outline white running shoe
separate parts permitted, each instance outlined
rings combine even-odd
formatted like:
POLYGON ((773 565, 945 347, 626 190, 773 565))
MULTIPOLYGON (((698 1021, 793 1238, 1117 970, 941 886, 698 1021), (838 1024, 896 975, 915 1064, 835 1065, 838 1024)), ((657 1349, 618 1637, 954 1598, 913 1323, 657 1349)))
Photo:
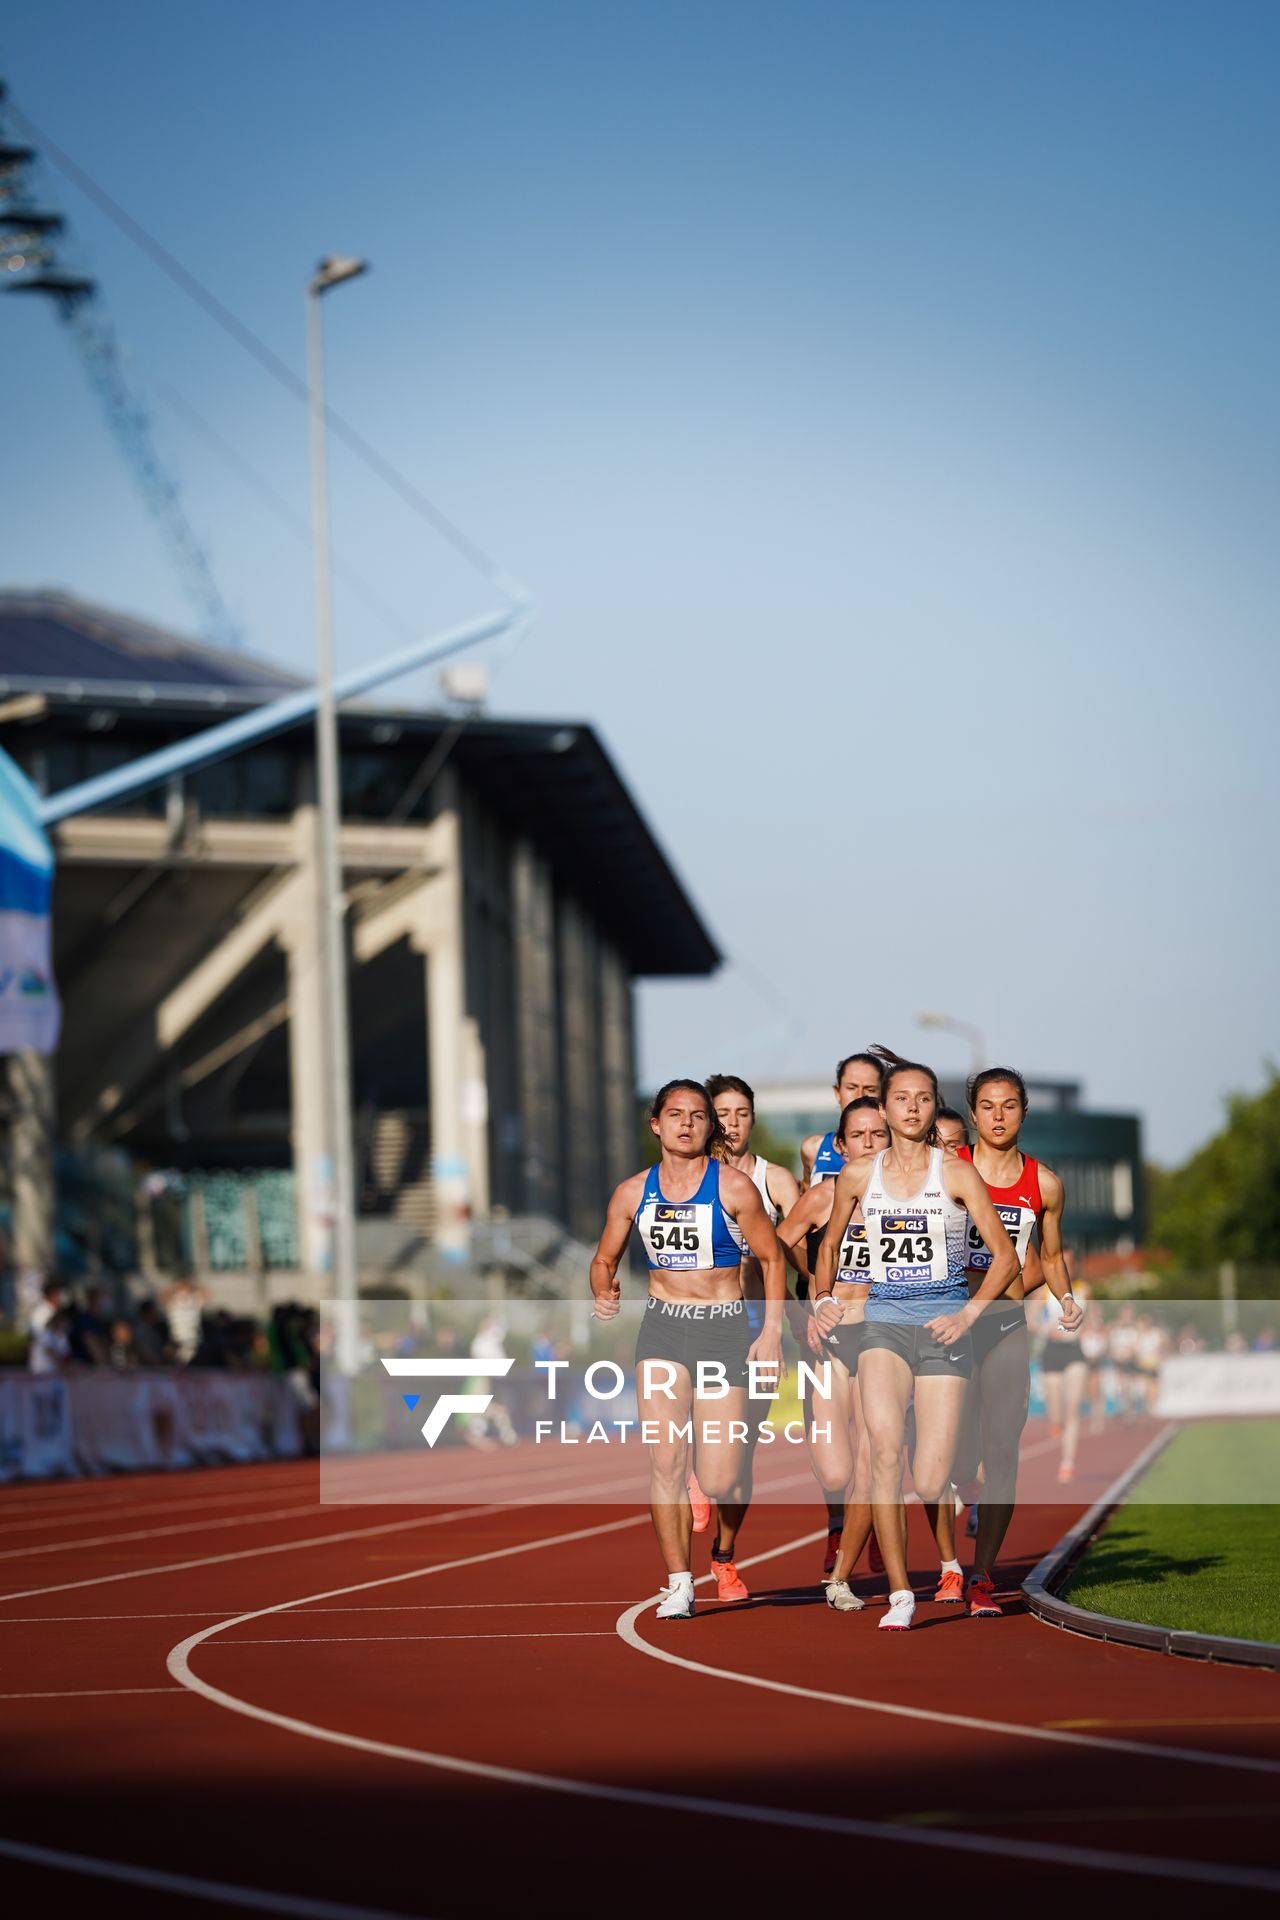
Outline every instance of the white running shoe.
POLYGON ((831 1608, 844 1612, 862 1610, 865 1605, 864 1600, 852 1591, 847 1580, 833 1581, 826 1582, 825 1589, 826 1603, 831 1608))
POLYGON ((692 1581, 671 1583, 664 1591, 664 1597, 656 1610, 656 1618, 665 1620, 686 1619, 693 1617, 695 1609, 695 1599, 692 1581))
POLYGON ((880 1629, 895 1630, 906 1630, 911 1627, 916 1604, 914 1593, 909 1590, 901 1590, 889 1595, 890 1604, 884 1616, 879 1623, 880 1629))

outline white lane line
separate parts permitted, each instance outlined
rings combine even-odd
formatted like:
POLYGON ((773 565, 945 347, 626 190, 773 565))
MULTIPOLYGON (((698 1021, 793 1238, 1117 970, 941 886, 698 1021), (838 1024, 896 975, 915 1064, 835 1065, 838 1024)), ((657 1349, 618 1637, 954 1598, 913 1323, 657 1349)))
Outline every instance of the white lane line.
MULTIPOLYGON (((113 1521, 124 1516, 151 1515, 192 1510, 279 1499, 288 1489, 276 1487, 241 1492, 192 1497, 188 1499, 127 1504, 105 1502, 35 1519, 9 1520, 0 1503, 0 1531, 6 1539, 12 1534, 65 1526, 72 1521, 113 1521)), ((311 1504, 319 1504, 318 1497, 311 1504)))
POLYGON ((613 1628, 596 1630, 563 1630, 446 1634, 401 1634, 345 1636, 297 1636, 226 1640, 218 1643, 220 1650, 233 1650, 245 1646, 304 1646, 346 1644, 389 1644, 399 1642, 443 1642, 595 1637, 614 1638, 613 1628))
POLYGON ((316 1502, 249 1514, 240 1514, 209 1520, 196 1517, 190 1521, 158 1527, 84 1537, 53 1543, 31 1545, 0 1552, 0 1563, 23 1557, 41 1557, 105 1546, 114 1546, 150 1539, 166 1538, 185 1533, 214 1531, 235 1527, 247 1527, 316 1514, 316 1502))
POLYGON ((409 1920, 408 1916, 388 1911, 240 1886, 52 1849, 0 1838, 0 1855, 23 1863, 88 1876, 160 1892, 172 1893, 232 1907, 296 1916, 296 1920, 409 1920))
MULTIPOLYGON (((615 1630, 624 1642, 653 1659, 722 1681, 850 1709, 926 1723, 1044 1743, 1082 1746, 1094 1751, 1122 1753, 1231 1770, 1280 1774, 1280 1761, 1143 1742, 1107 1739, 1045 1726, 1024 1725, 925 1708, 913 1707, 815 1688, 714 1666, 673 1652, 642 1639, 635 1624, 639 1616, 658 1602, 652 1598, 637 1603, 619 1617, 615 1630)), ((787 1552, 798 1543, 792 1542, 737 1562, 740 1570, 787 1552)))
POLYGON ((319 1460, 301 1458, 289 1461, 240 1462, 167 1469, 152 1469, 119 1478, 80 1474, 64 1480, 41 1483, 0 1482, 0 1512, 66 1509, 73 1500, 93 1497, 95 1504, 115 1505, 145 1497, 150 1489, 159 1494, 212 1479, 223 1480, 242 1475, 263 1488, 272 1488, 277 1496, 292 1487, 294 1482, 318 1473, 319 1460))
MULTIPOLYGON (((491 1601, 315 1608, 315 1614, 358 1614, 375 1617, 385 1613, 436 1611, 528 1610, 535 1608, 564 1608, 590 1606, 621 1606, 628 1603, 622 1597, 612 1598, 533 1601, 518 1599, 495 1602, 491 1601)), ((175 1620, 218 1619, 226 1616, 224 1608, 192 1608, 166 1612, 59 1616, 45 1615, 0 1617, 0 1627, 15 1624, 35 1624, 40 1625, 175 1620)))
POLYGON ((173 1686, 129 1687, 94 1689, 51 1690, 0 1693, 0 1700, 71 1699, 81 1699, 127 1695, 156 1694, 178 1694, 182 1690, 173 1686))
POLYGON ((197 1569, 406 1531, 416 1527, 429 1527, 504 1511, 491 1505, 449 1511, 443 1514, 382 1524, 372 1527, 341 1530, 308 1537, 300 1541, 277 1542, 253 1548, 158 1565, 147 1566, 55 1585, 0 1595, 0 1604, 74 1591, 137 1579, 197 1569))
MULTIPOLYGON (((1280 1874, 1267 1871, 1063 1846, 1002 1836, 982 1836, 962 1831, 898 1827, 885 1823, 592 1782, 498 1765, 372 1739, 275 1712, 204 1680, 190 1665, 194 1650, 222 1632, 269 1615, 497 1557, 483 1554, 311 1595, 237 1616, 200 1630, 172 1648, 166 1663, 173 1678, 212 1703, 240 1716, 316 1742, 474 1778, 595 1801, 722 1818, 754 1826, 768 1826, 885 1842, 892 1845, 1027 1861, 1143 1877, 1167 1878, 1280 1892, 1280 1874)), ((526 1552, 646 1522, 645 1514, 632 1521, 528 1543, 526 1552)), ((756 1560, 774 1557, 825 1537, 822 1529, 798 1537, 756 1560)))
MULTIPOLYGON (((509 1515, 525 1511, 525 1507, 497 1501, 368 1527, 343 1530, 178 1562, 150 1565, 48 1586, 0 1594, 0 1605, 132 1580, 281 1554, 353 1540, 383 1536, 413 1529, 445 1525, 457 1521, 500 1514, 509 1515)), ((564 1505, 599 1491, 602 1482, 597 1479, 562 1488, 564 1505)), ((508 1554, 524 1551, 524 1542, 516 1541, 501 1551, 508 1554)))

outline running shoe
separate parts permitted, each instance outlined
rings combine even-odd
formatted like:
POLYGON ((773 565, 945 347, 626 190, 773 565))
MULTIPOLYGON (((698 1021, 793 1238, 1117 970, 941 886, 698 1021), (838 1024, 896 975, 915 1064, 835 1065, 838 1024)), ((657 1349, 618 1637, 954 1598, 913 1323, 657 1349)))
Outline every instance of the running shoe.
POLYGON ((873 1530, 868 1545, 868 1563, 871 1574, 882 1575, 886 1569, 876 1536, 873 1530))
POLYGON ((828 1581, 834 1572, 840 1549, 842 1534, 842 1529, 832 1529, 828 1534, 822 1572, 824 1582, 828 1581))
POLYGON ((724 1602, 737 1602, 746 1600, 750 1597, 748 1589, 738 1573, 733 1561, 721 1561, 713 1559, 712 1568, 717 1586, 717 1600, 724 1602))
POLYGON ((968 1584, 965 1595, 969 1606, 970 1617, 1001 1617, 1002 1609, 996 1600, 994 1583, 989 1574, 975 1574, 968 1584))
POLYGON ((695 1602, 692 1585, 687 1582, 668 1586, 664 1591, 664 1597, 656 1610, 655 1618, 665 1620, 688 1619, 694 1616, 695 1602))
POLYGON ((692 1514, 692 1532, 697 1533, 705 1532, 710 1524, 711 1514, 711 1503, 704 1494, 694 1474, 690 1472, 687 1477, 687 1488, 692 1514))
POLYGON ((853 1592, 846 1580, 828 1582, 825 1587, 826 1602, 829 1607, 842 1612, 862 1610, 865 1605, 863 1599, 853 1592))
POLYGON ((1074 1478, 1075 1469, 1073 1462, 1062 1461, 1057 1470, 1057 1478, 1059 1483, 1065 1484, 1071 1482, 1074 1478))
POLYGON ((946 1604, 958 1604, 964 1601, 964 1582, 962 1572, 955 1570, 942 1572, 939 1584, 933 1597, 935 1602, 946 1604))
POLYGON ((889 1595, 890 1603, 885 1614, 878 1624, 881 1630, 906 1630, 911 1627, 916 1604, 914 1593, 909 1590, 902 1590, 889 1595))

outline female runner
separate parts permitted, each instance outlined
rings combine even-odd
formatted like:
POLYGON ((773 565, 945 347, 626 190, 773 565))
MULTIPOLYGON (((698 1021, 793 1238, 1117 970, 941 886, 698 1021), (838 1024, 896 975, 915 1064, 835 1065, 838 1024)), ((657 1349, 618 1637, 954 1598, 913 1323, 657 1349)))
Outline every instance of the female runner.
MULTIPOLYGON (((988 1299, 997 1299, 1017 1274, 1017 1258, 980 1178, 967 1161, 945 1156, 933 1134, 938 1098, 936 1074, 928 1067, 900 1061, 884 1073, 883 1106, 891 1144, 872 1159, 847 1164, 841 1173, 815 1271, 815 1294, 832 1293, 841 1245, 855 1205, 860 1203, 871 1253, 871 1280, 858 1368, 862 1403, 871 1443, 873 1519, 890 1582, 889 1608, 880 1626, 894 1630, 910 1628, 916 1600, 909 1586, 900 1520, 902 1457, 908 1404, 914 1399, 916 1434, 914 1453, 915 1490, 922 1501, 937 1501, 947 1489, 971 1363, 970 1329, 988 1299), (966 1232, 971 1218, 991 1256, 990 1270, 977 1297, 969 1299, 964 1279, 966 1232)), ((821 1333, 829 1334, 843 1316, 837 1301, 821 1299, 816 1310, 821 1333)))
MULTIPOLYGON (((940 1563, 939 1584, 933 1596, 935 1601, 944 1604, 960 1604, 963 1600, 963 1569, 955 1554, 957 1513, 964 1511, 964 1505, 953 1485, 939 1502, 926 1504, 925 1511, 936 1543, 940 1563)), ((937 1142, 948 1156, 970 1146, 970 1133, 964 1115, 949 1106, 939 1106, 936 1120, 937 1142)), ((976 1505, 974 1506, 972 1530, 976 1532, 976 1505)), ((906 1507, 901 1511, 905 1524, 906 1507)))
MULTIPOLYGON (((755 1095, 749 1084, 738 1076, 712 1074, 705 1082, 724 1143, 722 1162, 744 1174, 757 1187, 766 1216, 775 1229, 781 1216, 789 1214, 800 1198, 798 1183, 789 1169, 765 1160, 751 1149, 751 1137, 755 1122, 755 1095)), ((750 1505, 755 1446, 760 1424, 751 1420, 742 1479, 727 1505, 717 1505, 716 1537, 712 1552, 712 1569, 718 1583, 718 1598, 724 1601, 742 1601, 750 1596, 734 1565, 737 1529, 750 1505)), ((751 1332, 758 1333, 764 1325, 764 1290, 761 1264, 753 1253, 744 1252, 742 1260, 742 1288, 751 1332)), ((689 1489, 695 1532, 698 1528, 700 1487, 691 1473, 689 1489)))
MULTIPOLYGON (((870 1281, 870 1251, 860 1213, 855 1209, 841 1244, 833 1287, 842 1311, 839 1325, 824 1339, 818 1336, 818 1352, 831 1362, 831 1398, 823 1412, 831 1437, 812 1442, 811 1461, 831 1514, 833 1488, 849 1488, 847 1504, 839 1512, 839 1525, 829 1531, 823 1577, 828 1604, 843 1612, 860 1609, 864 1603, 849 1589, 848 1578, 870 1534, 870 1451, 857 1383, 857 1357, 862 1335, 863 1309, 870 1281)), ((786 1255, 808 1281, 812 1268, 834 1202, 835 1182, 825 1178, 806 1192, 778 1235, 786 1255)), ((876 1097, 860 1097, 845 1106, 836 1135, 838 1149, 846 1164, 872 1157, 888 1145, 888 1133, 876 1097)))
POLYGON ((1070 1332, 1049 1299, 1041 1297, 1037 1303, 1035 1331, 1042 1337, 1038 1358, 1050 1432, 1061 1436, 1061 1451, 1057 1474, 1059 1483, 1066 1484, 1073 1480, 1079 1438, 1080 1414, 1088 1372, 1088 1365, 1078 1333, 1070 1332))
MULTIPOLYGON (((888 1059, 897 1059, 887 1050, 867 1051, 847 1056, 838 1063, 833 1091, 840 1114, 854 1099, 871 1098, 879 1101, 885 1064, 876 1054, 883 1051, 888 1059)), ((836 1145, 836 1132, 807 1136, 801 1145, 802 1187, 806 1190, 820 1179, 837 1177, 843 1164, 836 1145)))
POLYGON ((785 1288, 785 1259, 754 1184, 741 1172, 712 1158, 706 1150, 716 1124, 709 1095, 700 1081, 679 1079, 666 1083, 654 1099, 649 1123, 662 1148, 658 1163, 621 1183, 611 1198, 601 1239, 591 1265, 590 1281, 597 1318, 614 1319, 620 1310, 619 1267, 633 1227, 638 1231, 650 1271, 648 1301, 636 1345, 636 1396, 639 1421, 653 1422, 660 1437, 650 1449, 652 1519, 668 1573, 668 1588, 656 1615, 662 1619, 688 1619, 695 1610, 690 1557, 692 1517, 686 1489, 688 1444, 681 1431, 691 1418, 699 1438, 699 1472, 707 1494, 727 1506, 742 1478, 744 1445, 732 1438, 732 1422, 744 1423, 759 1401, 748 1402, 749 1364, 763 1368, 762 1385, 775 1384, 782 1371, 781 1326, 785 1288), (764 1291, 764 1326, 753 1337, 742 1296, 741 1259, 747 1249, 760 1261, 764 1291), (731 1386, 727 1396, 697 1393, 698 1362, 721 1362, 731 1386))
POLYGON ((993 1258, 987 1237, 978 1231, 976 1216, 968 1234, 967 1271, 973 1299, 993 1300, 973 1326, 973 1411, 979 1435, 984 1478, 977 1529, 974 1570, 965 1593, 971 1616, 998 1616, 993 1570, 1014 1510, 1019 1446, 1029 1403, 1029 1351, 1022 1270, 1036 1230, 1043 1275, 1062 1310, 1062 1327, 1071 1332, 1084 1315, 1072 1297, 1061 1242, 1063 1187, 1056 1173, 1019 1151, 1018 1136, 1027 1111, 1026 1085, 1016 1071, 998 1066, 974 1075, 967 1091, 978 1139, 971 1155, 1015 1258, 1015 1273, 1005 1288, 990 1289, 993 1258))

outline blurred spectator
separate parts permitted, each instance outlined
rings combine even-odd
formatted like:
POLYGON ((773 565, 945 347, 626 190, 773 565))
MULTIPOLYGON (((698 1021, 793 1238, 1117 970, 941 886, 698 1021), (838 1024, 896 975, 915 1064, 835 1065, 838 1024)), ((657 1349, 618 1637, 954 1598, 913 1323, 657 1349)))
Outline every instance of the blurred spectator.
POLYGON ((28 1352, 28 1367, 32 1373, 48 1373, 60 1370, 70 1358, 70 1315, 67 1304, 67 1291, 61 1279, 54 1277, 45 1282, 40 1299, 30 1314, 30 1334, 28 1352))
POLYGON ((71 1360, 82 1365, 104 1366, 110 1364, 111 1316, 107 1289, 100 1284, 90 1286, 84 1305, 71 1304, 69 1334, 71 1360))
POLYGON ((133 1327, 129 1320, 121 1316, 112 1321, 109 1329, 108 1346, 109 1364, 118 1371, 136 1367, 139 1363, 138 1355, 135 1344, 133 1327))
POLYGON ((201 1340, 201 1317, 206 1301, 206 1295, 190 1276, 183 1276, 168 1289, 164 1302, 173 1347, 179 1364, 191 1364, 201 1340))
POLYGON ((1268 1324, 1260 1329, 1250 1343, 1250 1350, 1254 1352, 1270 1352, 1275 1349, 1277 1342, 1276 1329, 1268 1324))
POLYGON ((149 1295, 138 1304, 134 1336, 134 1343, 137 1361, 140 1365, 149 1366, 174 1364, 178 1357, 168 1322, 158 1300, 149 1295))

